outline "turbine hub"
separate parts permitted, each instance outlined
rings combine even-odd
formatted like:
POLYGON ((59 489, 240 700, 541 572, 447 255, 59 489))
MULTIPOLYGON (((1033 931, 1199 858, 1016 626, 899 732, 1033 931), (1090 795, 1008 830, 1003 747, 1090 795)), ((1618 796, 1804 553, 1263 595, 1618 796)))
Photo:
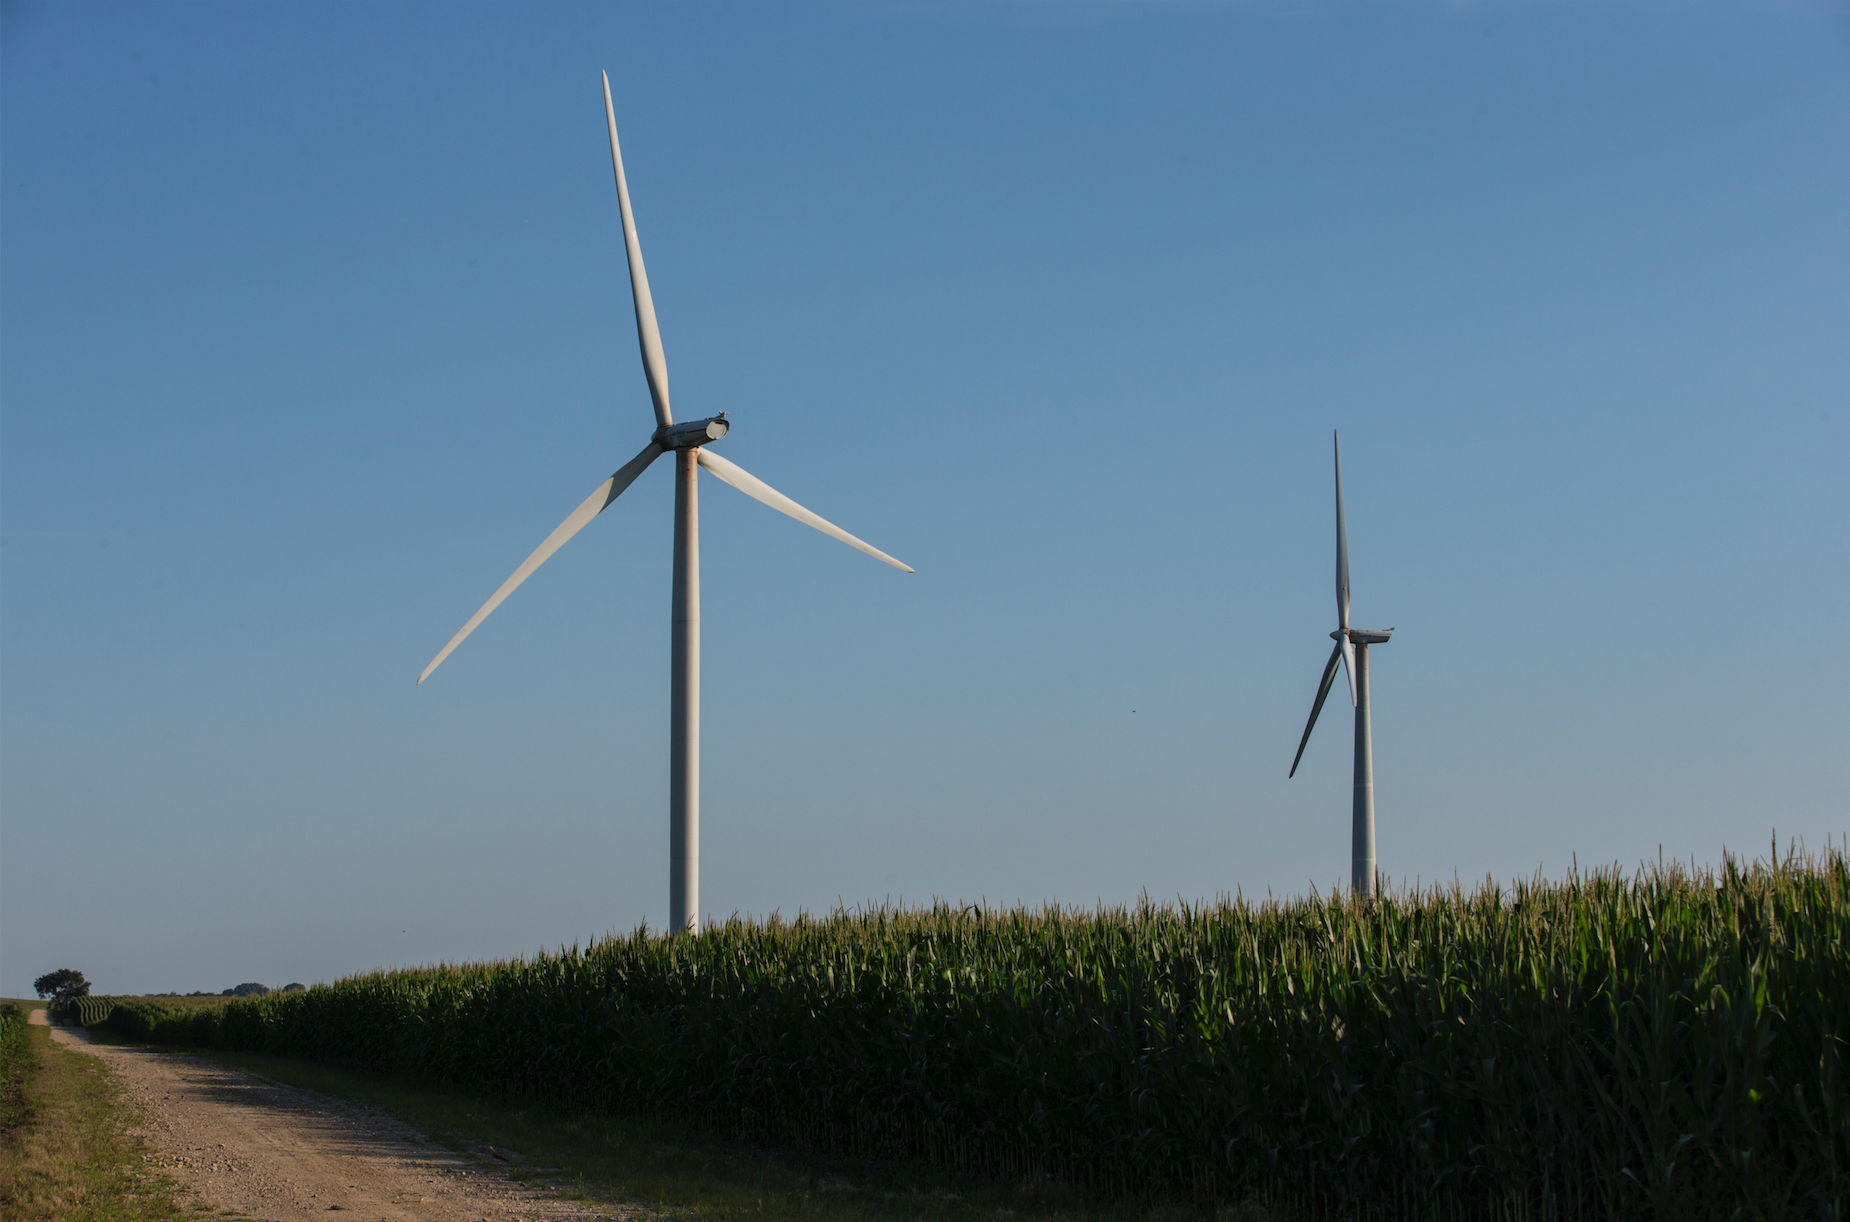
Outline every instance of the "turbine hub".
POLYGON ((682 450, 693 449, 723 438, 730 429, 724 412, 714 417, 664 426, 655 432, 655 441, 666 450, 682 450))

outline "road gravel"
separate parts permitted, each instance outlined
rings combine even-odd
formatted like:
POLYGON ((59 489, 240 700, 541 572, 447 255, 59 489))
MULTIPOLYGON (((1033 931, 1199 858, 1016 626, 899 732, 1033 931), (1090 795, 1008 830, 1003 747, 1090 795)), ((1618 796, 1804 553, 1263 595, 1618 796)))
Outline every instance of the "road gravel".
MULTIPOLYGON (((475 1154, 452 1150, 378 1110, 263 1079, 207 1060, 137 1047, 92 1043, 83 1028, 52 1027, 52 1039, 101 1060, 132 1101, 131 1131, 147 1144, 149 1161, 172 1177, 191 1204, 269 1222, 300 1222, 303 1218, 332 1216, 367 1221, 565 1222, 617 1218, 633 1222, 658 1222, 664 1215, 631 1204, 559 1199, 555 1192, 511 1179, 485 1148, 475 1154)), ((32 1022, 45 1023, 43 1010, 32 1012, 32 1022)))

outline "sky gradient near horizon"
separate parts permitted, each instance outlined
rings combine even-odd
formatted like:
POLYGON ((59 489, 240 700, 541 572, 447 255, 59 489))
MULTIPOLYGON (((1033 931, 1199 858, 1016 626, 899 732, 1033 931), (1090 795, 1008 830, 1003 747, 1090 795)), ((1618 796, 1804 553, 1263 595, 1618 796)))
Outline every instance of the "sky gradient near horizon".
POLYGON ((421 688, 418 670, 565 514, 644 443, 652 423, 634 333, 597 73, 608 69, 679 416, 730 415, 720 454, 919 571, 901 575, 710 480, 703 481, 703 911, 719 918, 882 902, 1106 903, 1323 890, 1348 878, 1351 729, 1345 700, 1327 708, 1296 778, 1285 779, 1333 628, 1330 430, 1342 429, 1356 625, 1399 629, 1373 661, 1380 868, 1396 884, 1524 876, 1843 840, 1849 668, 1837 632, 1850 578, 1850 7, 1798 4, 80 5, 0 5, 0 995, 67 965, 110 993, 324 980, 376 967, 509 956, 666 919, 670 466, 661 462, 503 605, 421 688))

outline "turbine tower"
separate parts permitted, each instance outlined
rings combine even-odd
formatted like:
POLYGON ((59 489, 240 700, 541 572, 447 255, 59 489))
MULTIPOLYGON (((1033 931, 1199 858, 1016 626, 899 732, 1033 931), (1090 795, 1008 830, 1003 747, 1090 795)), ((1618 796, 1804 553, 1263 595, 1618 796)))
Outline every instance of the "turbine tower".
POLYGON ((1349 626, 1350 590, 1339 437, 1334 435, 1335 452, 1336 542, 1336 596, 1339 628, 1330 634, 1336 643, 1323 672, 1317 695, 1288 776, 1293 776, 1333 682, 1339 663, 1345 670, 1355 712, 1352 835, 1352 892, 1371 901, 1376 892, 1376 846, 1368 660, 1369 646, 1387 643, 1395 629, 1377 630, 1354 629, 1349 626))
POLYGON ((671 413, 665 359, 626 184, 607 73, 603 81, 609 139, 643 366, 657 425, 644 449, 607 479, 555 529, 434 658, 418 678, 419 685, 515 589, 583 527, 610 505, 658 456, 673 452, 676 467, 673 559, 670 770, 670 929, 676 933, 698 933, 700 592, 699 577, 697 476, 700 468, 755 499, 907 573, 913 569, 794 502, 734 464, 704 448, 728 433, 727 414, 676 424, 671 413))

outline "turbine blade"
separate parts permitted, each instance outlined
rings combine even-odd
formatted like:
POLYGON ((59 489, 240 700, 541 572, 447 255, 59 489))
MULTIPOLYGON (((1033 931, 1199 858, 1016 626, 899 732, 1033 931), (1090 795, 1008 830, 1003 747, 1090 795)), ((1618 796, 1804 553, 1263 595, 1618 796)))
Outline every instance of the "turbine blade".
POLYGON ((1321 711, 1333 682, 1335 672, 1340 660, 1342 649, 1340 643, 1330 656, 1322 675, 1318 692, 1289 774, 1288 779, 1294 775, 1309 737, 1321 711))
POLYGON ((915 570, 808 510, 765 484, 736 465, 704 448, 697 450, 699 464, 717 477, 744 493, 806 524, 898 569, 911 573, 915 570))
POLYGON ((1336 595, 1339 617, 1339 629, 1346 631, 1349 626, 1350 594, 1350 584, 1345 519, 1342 489, 1339 435, 1333 434, 1335 453, 1336 539, 1336 595))
POLYGON ((665 427, 673 422, 670 410, 668 380, 664 352, 632 212, 621 155, 608 77, 605 72, 603 80, 608 129, 642 359, 658 426, 665 427))
POLYGON ((419 676, 417 681, 420 685, 462 641, 515 589, 572 537, 620 495, 663 451, 652 441, 645 449, 611 476, 558 526, 448 643, 419 676))
POLYGON ((1355 671, 1355 660, 1354 647, 1345 630, 1340 633, 1337 648, 1341 654, 1353 707, 1359 703, 1359 695, 1355 671))

